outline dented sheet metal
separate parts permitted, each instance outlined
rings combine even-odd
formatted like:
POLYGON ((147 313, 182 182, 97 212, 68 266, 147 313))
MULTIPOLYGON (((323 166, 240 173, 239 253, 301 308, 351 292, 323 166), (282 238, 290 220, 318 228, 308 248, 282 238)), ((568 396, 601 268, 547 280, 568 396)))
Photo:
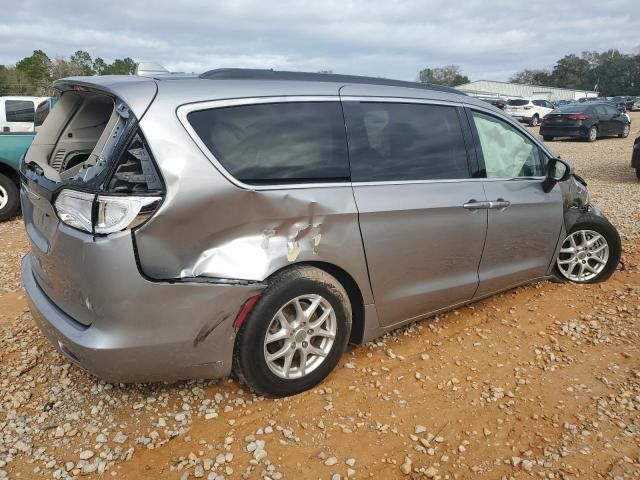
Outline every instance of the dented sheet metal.
POLYGON ((253 282, 262 282, 279 269, 301 262, 323 262, 339 266, 352 276, 361 289, 365 303, 373 303, 358 220, 358 214, 351 185, 347 183, 327 188, 320 186, 305 186, 275 187, 271 189, 247 189, 235 185, 212 164, 194 142, 177 117, 169 118, 161 113, 176 107, 164 105, 160 94, 140 123, 163 174, 167 193, 163 204, 152 220, 135 232, 138 257, 143 273, 153 279, 232 279, 253 282))
POLYGON ((217 277, 222 276, 258 281, 267 277, 279 264, 282 257, 286 257, 287 262, 295 262, 303 251, 317 255, 322 236, 321 231, 322 223, 311 224, 301 221, 288 226, 267 227, 257 234, 241 236, 204 250, 195 261, 194 265, 189 268, 181 269, 180 278, 199 277, 217 277))

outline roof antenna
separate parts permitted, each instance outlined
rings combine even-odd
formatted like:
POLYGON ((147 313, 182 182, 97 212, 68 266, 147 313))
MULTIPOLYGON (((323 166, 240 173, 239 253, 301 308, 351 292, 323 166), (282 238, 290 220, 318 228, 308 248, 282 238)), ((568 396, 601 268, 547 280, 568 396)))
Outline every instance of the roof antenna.
POLYGON ((157 63, 149 62, 140 62, 136 64, 134 75, 139 76, 147 76, 164 75, 172 73, 162 65, 157 63))

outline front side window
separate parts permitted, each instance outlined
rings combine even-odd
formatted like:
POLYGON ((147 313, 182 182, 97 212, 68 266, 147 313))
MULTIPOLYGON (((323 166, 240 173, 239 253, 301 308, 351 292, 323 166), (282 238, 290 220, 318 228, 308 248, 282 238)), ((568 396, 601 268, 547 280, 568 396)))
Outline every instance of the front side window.
POLYGON ((8 100, 5 102, 6 120, 8 122, 26 122, 30 123, 34 122, 34 105, 32 101, 16 100, 8 100))
POLYGON ((228 172, 243 183, 254 184, 336 181, 348 181, 349 173, 345 130, 341 107, 338 102, 290 102, 234 106, 189 112, 187 119, 201 140, 228 172))
POLYGON ((348 136, 352 180, 358 182, 449 179, 458 179, 469 178, 469 168, 466 148, 458 114, 455 107, 421 104, 346 101, 344 105, 348 136))
POLYGON ((473 118, 478 135, 484 160, 487 178, 508 178, 538 176, 543 176, 543 154, 537 145, 514 127, 503 121, 491 116, 474 111, 473 118))

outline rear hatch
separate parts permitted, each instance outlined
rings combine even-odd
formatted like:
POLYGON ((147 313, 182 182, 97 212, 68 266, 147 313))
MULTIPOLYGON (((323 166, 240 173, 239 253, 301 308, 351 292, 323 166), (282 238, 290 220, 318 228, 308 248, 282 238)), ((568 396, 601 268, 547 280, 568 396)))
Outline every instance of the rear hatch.
POLYGON ((507 104, 506 111, 508 113, 515 116, 525 116, 525 111, 533 109, 529 104, 529 100, 513 99, 515 100, 509 100, 507 104))
MULTIPOLYGON (((21 165, 21 198, 24 222, 31 245, 33 275, 40 288, 62 311, 84 325, 90 325, 99 313, 91 304, 90 291, 99 280, 100 272, 87 272, 87 256, 104 251, 105 239, 92 225, 99 212, 96 203, 102 194, 115 195, 109 198, 127 199, 115 196, 131 194, 132 189, 142 196, 148 193, 135 182, 144 183, 149 179, 142 175, 140 157, 144 157, 145 144, 138 127, 138 119, 143 115, 155 96, 157 86, 153 80, 134 77, 116 77, 109 79, 69 79, 57 82, 54 86, 59 92, 61 98, 38 132, 21 165)), ((156 175, 156 185, 161 181, 156 175)))

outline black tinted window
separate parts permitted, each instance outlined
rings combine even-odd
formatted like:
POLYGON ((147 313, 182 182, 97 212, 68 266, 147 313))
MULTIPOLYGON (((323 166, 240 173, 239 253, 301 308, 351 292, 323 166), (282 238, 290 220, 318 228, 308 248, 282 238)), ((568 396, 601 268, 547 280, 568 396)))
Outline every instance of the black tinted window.
POLYGON ((607 114, 612 116, 617 115, 621 112, 615 107, 611 105, 605 105, 604 107, 607 114))
POLYGON ((467 153, 457 112, 454 107, 410 104, 345 102, 344 106, 349 138, 349 148, 352 177, 353 181, 380 181, 446 179, 469 178, 469 171, 467 153))
POLYGON ((34 122, 34 106, 32 101, 12 100, 8 100, 5 102, 6 120, 8 122, 34 122))
POLYGON ((560 106, 556 109, 556 113, 579 113, 586 112, 593 107, 587 104, 573 103, 575 104, 569 104, 560 106))
POLYGON ((41 126, 46 118, 50 112, 50 100, 45 100, 39 104, 35 112, 34 124, 35 128, 41 126))
POLYGON ((298 181, 325 181, 348 180, 349 174, 344 123, 339 102, 298 102, 249 105, 212 109, 188 113, 188 120, 202 141, 224 167, 236 178, 247 183, 288 183, 298 181))
POLYGON ((513 99, 508 101, 508 105, 513 106, 524 106, 529 104, 529 100, 528 100, 513 99))

